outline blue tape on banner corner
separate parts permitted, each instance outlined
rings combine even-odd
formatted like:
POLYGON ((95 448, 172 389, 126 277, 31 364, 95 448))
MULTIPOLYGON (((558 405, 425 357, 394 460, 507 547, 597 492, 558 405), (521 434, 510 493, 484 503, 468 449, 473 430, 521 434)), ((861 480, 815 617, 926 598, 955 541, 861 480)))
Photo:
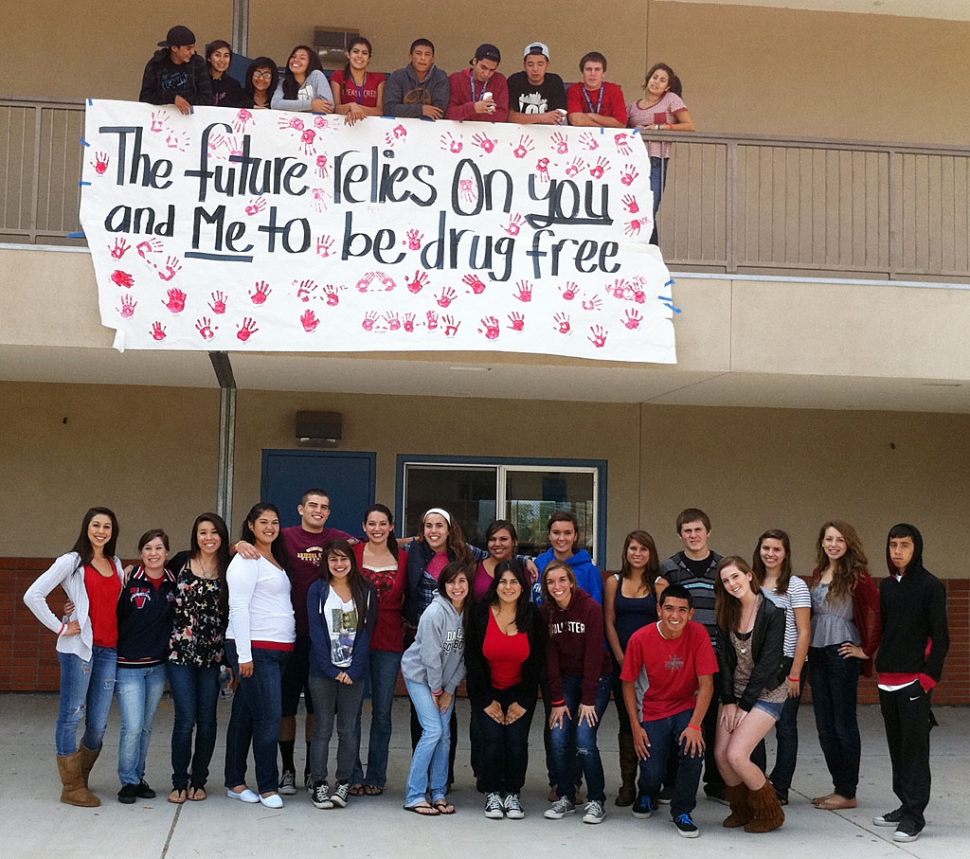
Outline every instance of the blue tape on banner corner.
POLYGON ((664 305, 670 308, 674 313, 679 314, 683 312, 682 308, 677 307, 670 302, 664 302, 664 305))
POLYGON ((671 286, 675 284, 675 279, 671 279, 664 283, 665 288, 666 287, 671 286))
POLYGON ((66 237, 74 239, 77 238, 85 238, 85 234, 82 232, 76 232, 74 233, 69 233, 66 237))
POLYGON ((83 180, 78 182, 79 186, 89 186, 92 184, 88 181, 83 181, 83 180))
POLYGON ((89 98, 87 100, 87 104, 90 106, 94 105, 93 104, 93 99, 89 98))
POLYGON ((672 296, 659 295, 658 294, 657 299, 662 301, 665 302, 672 302, 672 296))
POLYGON ((90 147, 91 144, 88 142, 82 137, 81 139, 80 137, 80 142, 82 145, 86 147, 90 147))

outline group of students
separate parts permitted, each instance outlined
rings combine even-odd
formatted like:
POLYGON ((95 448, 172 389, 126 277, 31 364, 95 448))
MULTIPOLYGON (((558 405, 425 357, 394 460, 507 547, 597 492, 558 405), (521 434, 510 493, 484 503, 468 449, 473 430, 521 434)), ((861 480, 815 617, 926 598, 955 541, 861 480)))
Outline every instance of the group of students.
POLYGON ((396 541, 391 510, 377 503, 364 512, 362 539, 329 527, 330 493, 311 488, 300 501, 301 524, 284 529, 273 504, 254 505, 234 546, 219 515, 202 513, 192 527, 189 550, 168 558, 168 536, 154 528, 139 539, 140 565, 126 572, 116 555, 118 520, 107 507, 88 510, 73 551, 59 558, 26 592, 25 603, 58 637, 62 692, 55 740, 64 803, 96 807, 87 779, 100 752, 113 694, 119 699, 122 722, 119 770, 122 803, 155 796, 144 777, 153 718, 168 679, 175 707, 170 802, 203 801, 215 739, 220 670, 228 670, 236 690, 226 740, 225 787, 230 798, 278 809, 296 791, 295 718, 301 694, 306 694, 308 740, 304 784, 317 808, 345 807, 353 795, 380 795, 386 787, 391 708, 399 671, 412 701, 412 757, 403 807, 424 817, 455 813, 447 794, 454 779, 455 695, 464 679, 471 706, 471 764, 488 818, 522 819, 530 726, 542 692, 551 820, 574 814, 585 781, 584 823, 598 824, 606 817, 605 777, 596 734, 612 693, 618 709, 621 785, 616 801, 642 820, 666 803, 679 835, 697 837, 693 813, 703 765, 706 794, 732 807, 723 825, 763 833, 782 826, 797 755, 797 711, 804 669, 809 665, 819 738, 835 789, 812 803, 827 811, 855 807, 861 749, 856 714, 857 679, 876 662, 899 809, 874 819, 876 825, 895 826, 895 841, 918 838, 929 798, 930 691, 940 677, 949 642, 944 586, 922 566, 922 536, 911 524, 894 525, 887 542, 888 579, 875 586, 858 535, 848 523, 832 520, 821 527, 811 586, 792 574, 790 538, 778 529, 760 535, 750 566, 741 556, 722 557, 709 548, 710 520, 702 510, 687 508, 676 521, 685 548, 661 564, 652 535, 639 529, 626 536, 619 573, 602 575, 582 547, 576 515, 560 510, 549 519, 549 549, 534 560, 518 554, 513 523, 500 519, 487 528, 485 550, 466 544, 460 524, 442 507, 426 511, 415 540, 396 541), (361 712, 367 679, 373 703, 366 771, 360 760, 361 712), (69 599, 63 620, 50 611, 46 597, 60 585, 69 599), (778 761, 768 774, 762 738, 775 726, 778 761), (335 727, 338 741, 332 791, 328 747, 335 727), (256 791, 245 778, 250 747, 255 761, 256 791), (83 717, 86 729, 79 746, 75 735, 83 717))
MULTIPOLYGON (((547 44, 536 41, 524 47, 523 70, 506 77, 499 70, 501 50, 490 42, 479 45, 467 69, 449 75, 435 64, 435 45, 422 37, 411 44, 408 65, 387 75, 369 69, 373 47, 368 39, 358 36, 349 42, 347 66, 326 76, 317 52, 303 44, 292 49, 281 80, 274 60, 257 56, 246 71, 243 87, 228 73, 233 56, 230 44, 220 39, 205 45, 205 60, 195 54, 195 35, 188 27, 173 26, 145 69, 139 101, 174 105, 185 115, 196 104, 252 109, 275 109, 343 115, 349 124, 374 115, 436 119, 616 128, 643 128, 655 131, 694 131, 695 125, 682 98, 682 83, 669 64, 657 63, 647 71, 643 98, 627 104, 620 85, 606 81, 607 59, 601 52, 588 52, 578 62, 582 80, 566 87, 561 77, 550 71, 551 54, 547 44)), ((655 218, 666 181, 671 144, 652 140, 648 145, 655 218)))

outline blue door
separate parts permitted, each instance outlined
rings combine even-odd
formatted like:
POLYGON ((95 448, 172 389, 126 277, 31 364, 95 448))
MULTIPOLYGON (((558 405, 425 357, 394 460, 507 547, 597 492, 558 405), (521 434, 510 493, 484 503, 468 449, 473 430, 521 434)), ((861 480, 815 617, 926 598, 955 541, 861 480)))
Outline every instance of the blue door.
POLYGON ((364 511, 375 501, 376 481, 376 452, 352 452, 285 450, 264 450, 262 460, 261 499, 273 503, 280 509, 282 525, 286 527, 299 524, 300 518, 297 509, 304 491, 313 488, 322 489, 330 493, 332 511, 326 525, 356 535, 362 535, 361 523, 364 511))

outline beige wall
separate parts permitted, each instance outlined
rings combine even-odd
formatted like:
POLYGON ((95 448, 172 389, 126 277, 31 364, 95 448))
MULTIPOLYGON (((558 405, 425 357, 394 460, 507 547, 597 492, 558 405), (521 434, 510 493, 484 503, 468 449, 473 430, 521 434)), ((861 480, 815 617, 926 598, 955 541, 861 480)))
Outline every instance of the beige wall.
MULTIPOLYGON (((448 71, 461 70, 480 41, 494 41, 505 54, 504 72, 518 69, 521 49, 528 40, 539 37, 551 46, 555 71, 575 81, 577 59, 588 50, 602 50, 610 59, 610 77, 622 84, 629 99, 637 97, 647 65, 662 59, 672 65, 684 79, 686 100, 699 128, 705 131, 970 144, 970 90, 963 84, 970 47, 970 23, 901 17, 636 0, 616 0, 605 14, 590 15, 581 0, 562 0, 553 7, 540 2, 443 4, 438 0, 402 0, 393 4, 371 0, 341 5, 252 0, 249 54, 266 53, 282 64, 293 45, 312 40, 314 25, 358 28, 374 41, 376 67, 393 70, 404 63, 409 42, 419 35, 436 41, 440 65, 448 71)), ((232 0, 217 0, 203 5, 176 0, 164 6, 108 0, 97 4, 98 14, 80 14, 76 4, 53 0, 38 7, 23 3, 6 10, 0 41, 0 87, 6 94, 135 98, 142 70, 156 43, 178 19, 194 28, 200 42, 231 36, 232 0), (33 71, 53 50, 67 59, 66 74, 42 75, 33 71), (95 65, 81 56, 103 58, 95 65)))
MULTIPOLYGON (((587 404, 578 420, 576 403, 537 402, 528 408, 500 401, 258 392, 239 393, 234 512, 236 521, 258 497, 263 448, 293 448, 292 423, 296 409, 343 412, 345 433, 340 449, 378 452, 377 498, 394 504, 398 452, 464 455, 602 458, 609 462, 607 559, 615 566, 624 534, 636 526, 649 528, 665 556, 679 548, 672 524, 680 508, 697 505, 707 510, 714 521, 714 547, 723 553, 749 554, 760 531, 779 526, 792 532, 797 571, 808 573, 818 526, 827 518, 844 518, 858 526, 875 571, 881 572, 884 534, 895 521, 909 520, 921 527, 927 540, 927 565, 944 577, 970 577, 970 535, 965 526, 966 499, 970 493, 970 416, 587 404)), ((167 527, 180 548, 195 514, 216 504, 218 392, 193 389, 0 383, 0 399, 9 406, 0 413, 0 522, 0 556, 49 556, 65 551, 73 542, 83 509, 105 503, 118 511, 122 528, 121 553, 132 555, 138 535, 151 526, 167 527)))

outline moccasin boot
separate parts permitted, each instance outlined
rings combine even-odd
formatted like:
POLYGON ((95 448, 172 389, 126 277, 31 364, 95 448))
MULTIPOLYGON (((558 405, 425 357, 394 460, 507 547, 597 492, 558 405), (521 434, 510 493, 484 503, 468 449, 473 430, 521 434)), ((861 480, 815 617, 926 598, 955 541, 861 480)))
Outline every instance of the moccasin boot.
POLYGON ((57 764, 63 787, 60 802, 80 807, 100 807, 100 800, 86 788, 81 772, 81 754, 79 750, 71 755, 57 756, 57 764))

